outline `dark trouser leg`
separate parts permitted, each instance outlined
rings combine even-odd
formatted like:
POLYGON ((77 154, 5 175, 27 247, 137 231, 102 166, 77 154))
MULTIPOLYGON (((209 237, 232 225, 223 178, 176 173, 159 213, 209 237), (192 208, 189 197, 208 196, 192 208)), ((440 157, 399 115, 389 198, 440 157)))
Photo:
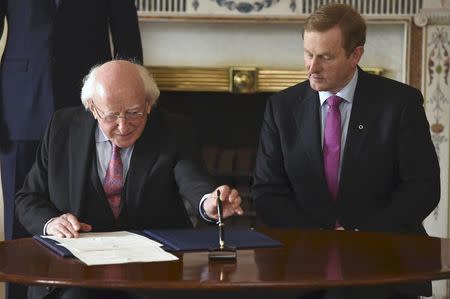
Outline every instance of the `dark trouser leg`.
MULTIPOLYGON (((1 175, 3 192, 4 214, 5 240, 9 240, 29 236, 29 235, 20 223, 16 219, 14 214, 15 208, 14 202, 15 194, 22 186, 25 178, 35 159, 35 153, 39 142, 35 141, 21 141, 19 142, 13 142, 9 151, 1 154, 1 175)), ((6 289, 7 299, 19 299, 26 298, 27 288, 26 286, 14 284, 7 284, 6 289)))

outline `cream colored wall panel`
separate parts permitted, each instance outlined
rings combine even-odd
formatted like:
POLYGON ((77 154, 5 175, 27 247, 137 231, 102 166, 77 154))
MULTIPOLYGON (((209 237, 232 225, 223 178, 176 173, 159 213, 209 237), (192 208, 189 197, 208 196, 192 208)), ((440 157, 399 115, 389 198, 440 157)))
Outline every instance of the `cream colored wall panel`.
MULTIPOLYGON (((268 23, 228 23, 206 22, 171 22, 154 21, 140 23, 144 50, 144 65, 158 66, 187 67, 220 67, 241 66, 254 67, 303 69, 303 42, 301 36, 302 24, 293 22, 292 24, 268 23)), ((409 25, 407 21, 392 20, 379 23, 371 22, 368 27, 367 44, 361 65, 365 67, 379 67, 385 70, 384 75, 403 82, 407 82, 407 46, 409 30, 409 25)))

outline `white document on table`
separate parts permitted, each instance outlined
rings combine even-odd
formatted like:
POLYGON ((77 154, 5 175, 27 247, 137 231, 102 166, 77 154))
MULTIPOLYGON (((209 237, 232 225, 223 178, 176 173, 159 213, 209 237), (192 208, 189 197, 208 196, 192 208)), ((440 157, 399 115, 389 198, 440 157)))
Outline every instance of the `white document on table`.
POLYGON ((177 257, 165 251, 161 248, 161 244, 146 237, 126 231, 117 231, 119 232, 93 233, 80 233, 79 238, 63 238, 52 236, 42 236, 45 238, 53 239, 69 250, 73 255, 88 265, 123 264, 121 263, 142 262, 171 261, 179 259, 177 257))

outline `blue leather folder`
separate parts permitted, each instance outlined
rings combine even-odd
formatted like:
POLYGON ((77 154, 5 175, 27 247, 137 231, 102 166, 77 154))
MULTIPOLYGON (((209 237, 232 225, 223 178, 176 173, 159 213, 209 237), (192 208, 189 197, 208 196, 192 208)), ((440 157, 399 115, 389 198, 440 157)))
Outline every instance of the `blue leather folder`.
MULTIPOLYGON (((152 239, 163 244, 165 249, 169 251, 198 251, 214 249, 218 247, 218 228, 201 228, 199 229, 154 229, 144 230, 143 233, 152 239)), ((275 240, 260 232, 248 228, 236 227, 229 227, 225 229, 225 242, 227 246, 235 247, 236 249, 266 247, 277 247, 283 245, 279 241, 275 240)))
MULTIPOLYGON (((213 249, 218 247, 218 228, 212 228, 190 229, 152 229, 141 231, 131 231, 152 239, 163 244, 163 248, 169 251, 200 251, 213 249)), ((248 228, 234 227, 229 227, 225 229, 225 237, 226 245, 238 249, 264 247, 274 247, 283 246, 280 242, 271 238, 264 234, 248 228)), ((58 255, 65 257, 73 257, 73 255, 69 250, 62 246, 58 245, 58 242, 41 236, 33 236, 34 239, 58 255)))
POLYGON ((45 238, 41 236, 36 236, 36 235, 32 237, 34 239, 49 249, 53 252, 61 256, 66 257, 73 257, 73 255, 69 250, 62 246, 58 245, 59 243, 56 241, 51 239, 45 238))

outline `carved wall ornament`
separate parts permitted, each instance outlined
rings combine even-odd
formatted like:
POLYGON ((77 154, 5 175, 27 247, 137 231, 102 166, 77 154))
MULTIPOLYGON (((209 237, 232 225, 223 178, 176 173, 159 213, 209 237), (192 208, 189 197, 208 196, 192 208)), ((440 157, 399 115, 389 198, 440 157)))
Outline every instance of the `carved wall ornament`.
MULTIPOLYGON (((218 15, 231 18, 253 16, 272 16, 276 15, 279 18, 297 16, 307 16, 322 5, 333 2, 350 4, 362 14, 367 17, 372 17, 387 16, 395 18, 409 17, 417 15, 423 7, 423 0, 324 0, 317 1, 307 0, 204 0, 134 0, 140 17, 156 17, 160 16, 178 18, 183 18, 184 16, 207 17, 218 15)), ((433 0, 438 2, 431 8, 437 11, 442 10, 440 0, 433 0)), ((442 7, 448 7, 447 3, 442 2, 442 7)), ((426 14, 422 19, 426 22, 426 14)), ((419 15, 418 20, 423 16, 419 15)))
POLYGON ((441 6, 444 8, 450 8, 450 0, 441 0, 441 6))
POLYGON ((426 8, 420 9, 419 13, 414 16, 414 22, 417 26, 422 27, 432 24, 450 24, 450 7, 448 3, 443 4, 442 8, 426 8))
POLYGON ((268 8, 274 5, 279 2, 281 1, 279 0, 266 0, 250 2, 248 1, 242 1, 220 0, 212 0, 210 1, 214 1, 221 7, 225 7, 230 10, 235 10, 239 12, 244 13, 257 12, 263 10, 264 8, 268 8))
POLYGON ((198 0, 194 0, 192 3, 192 5, 195 11, 197 11, 197 10, 199 6, 199 1, 198 0))
POLYGON ((442 72, 442 77, 446 85, 448 85, 449 70, 450 66, 449 57, 449 50, 450 42, 448 36, 448 32, 441 27, 437 27, 435 32, 433 32, 431 38, 431 42, 427 45, 431 46, 431 50, 428 59, 428 65, 427 69, 429 76, 429 80, 428 85, 431 85, 435 76, 440 75, 442 72))
MULTIPOLYGON (((441 167, 442 182, 449 182, 443 177, 448 177, 448 167, 442 165, 448 165, 449 131, 448 132, 449 114, 450 92, 449 78, 450 70, 450 63, 449 59, 450 53, 449 26, 427 26, 427 38, 426 71, 426 108, 427 114, 430 124, 431 136, 441 167)), ((440 208, 443 203, 440 203, 432 213, 432 217, 435 223, 442 221, 440 217, 448 217, 445 215, 440 215, 440 208)), ((446 183, 442 183, 442 194, 444 200, 449 187, 446 183)))

